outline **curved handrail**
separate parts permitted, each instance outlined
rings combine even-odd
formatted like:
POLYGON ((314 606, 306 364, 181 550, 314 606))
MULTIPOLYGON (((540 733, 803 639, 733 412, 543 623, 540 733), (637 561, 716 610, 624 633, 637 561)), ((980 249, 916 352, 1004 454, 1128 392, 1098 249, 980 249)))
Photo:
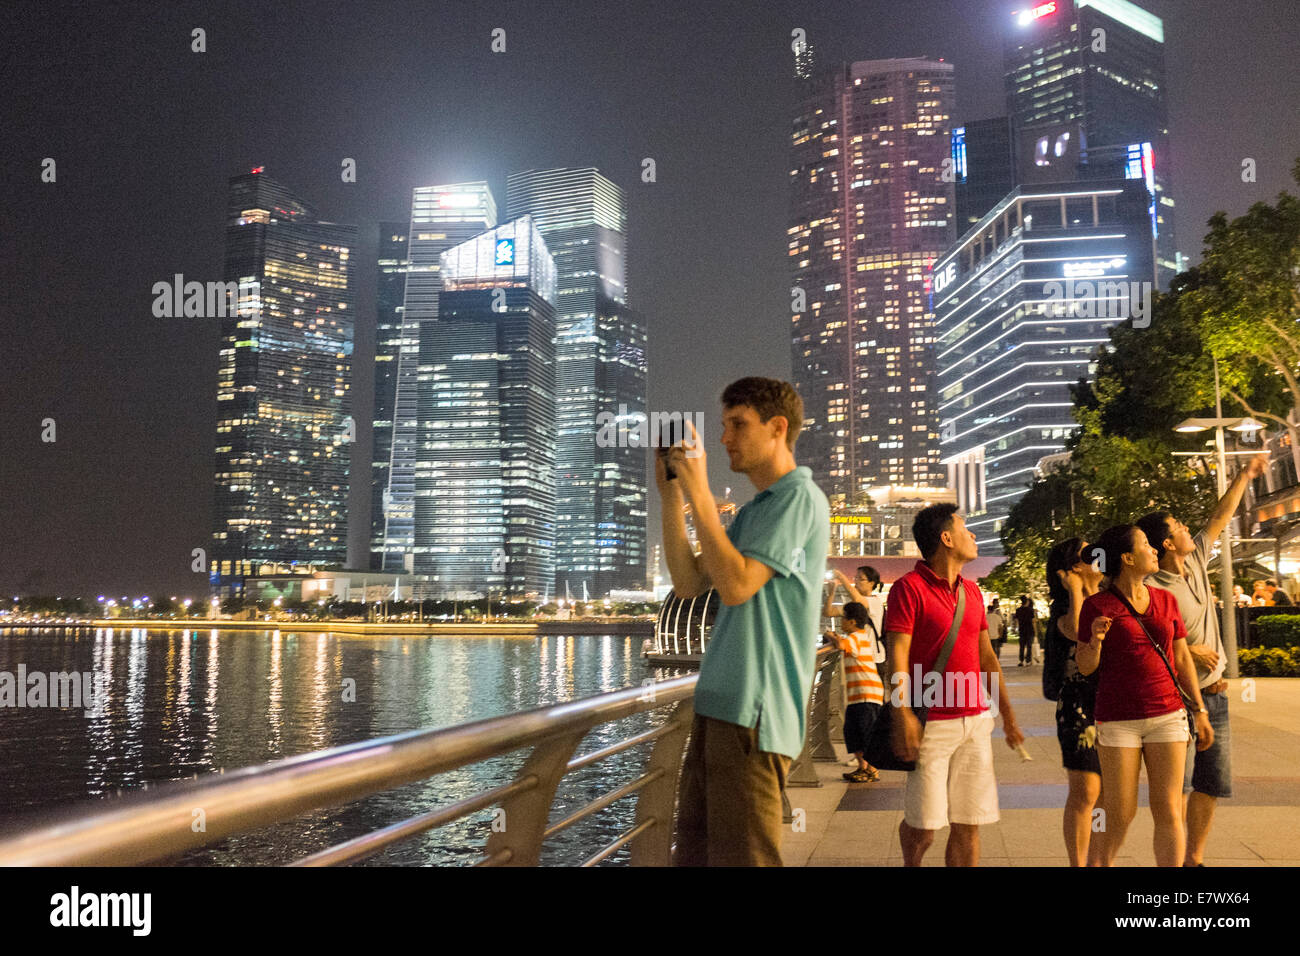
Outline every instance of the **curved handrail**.
MULTIPOLYGON (((678 775, 693 716, 693 699, 698 673, 443 729, 412 731, 190 780, 167 783, 87 809, 85 804, 61 811, 0 839, 0 866, 127 865, 154 862, 314 811, 329 808, 526 748, 533 748, 512 782, 473 794, 450 806, 412 817, 297 860, 297 865, 330 865, 363 859, 398 842, 491 806, 499 806, 510 825, 488 837, 483 864, 536 865, 546 838, 634 793, 637 799, 634 825, 586 859, 591 866, 627 845, 633 865, 666 865, 670 862, 678 775), (601 795, 552 826, 548 822, 557 787, 566 774, 644 744, 653 744, 644 772, 634 780, 601 795), (575 758, 582 740, 598 725, 671 706, 676 709, 663 725, 575 758)), ((822 647, 809 706, 805 747, 800 759, 824 759, 832 656, 839 653, 822 647)), ((818 786, 814 775, 804 784, 818 786)))

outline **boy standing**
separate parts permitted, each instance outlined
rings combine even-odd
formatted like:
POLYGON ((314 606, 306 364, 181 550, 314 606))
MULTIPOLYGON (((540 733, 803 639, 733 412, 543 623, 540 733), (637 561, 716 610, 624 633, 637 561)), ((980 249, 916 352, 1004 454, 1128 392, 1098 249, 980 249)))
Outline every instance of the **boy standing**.
POLYGON ((848 704, 845 711, 844 732, 846 747, 858 759, 858 769, 842 775, 851 783, 873 782, 879 779, 879 772, 866 761, 865 754, 871 730, 884 702, 884 689, 875 664, 875 641, 866 631, 868 620, 868 610, 865 605, 855 601, 844 604, 842 611, 842 635, 827 634, 845 655, 845 667, 848 704))

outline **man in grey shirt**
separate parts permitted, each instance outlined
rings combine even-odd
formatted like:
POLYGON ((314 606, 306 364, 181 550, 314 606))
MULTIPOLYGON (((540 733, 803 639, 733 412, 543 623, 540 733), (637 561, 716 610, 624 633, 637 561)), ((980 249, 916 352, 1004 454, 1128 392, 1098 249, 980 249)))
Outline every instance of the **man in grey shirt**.
POLYGON ((1248 482, 1263 473, 1269 463, 1267 453, 1253 457, 1218 503, 1205 529, 1193 537, 1187 526, 1167 512, 1154 512, 1136 522, 1158 554, 1160 570, 1146 579, 1149 584, 1173 592, 1187 631, 1187 645, 1196 663, 1200 689, 1214 732, 1214 744, 1203 752, 1189 744, 1184 778, 1186 839, 1185 866, 1201 866, 1218 797, 1231 797, 1230 743, 1225 650, 1220 633, 1219 612, 1206 569, 1210 548, 1230 521, 1242 499, 1248 482))

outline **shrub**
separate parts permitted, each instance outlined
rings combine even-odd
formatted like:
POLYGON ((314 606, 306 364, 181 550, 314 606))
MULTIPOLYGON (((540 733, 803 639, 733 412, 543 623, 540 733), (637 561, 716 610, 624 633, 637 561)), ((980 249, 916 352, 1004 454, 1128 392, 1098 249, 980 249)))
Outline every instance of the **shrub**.
POLYGON ((1241 676, 1272 677, 1300 677, 1300 648, 1294 647, 1243 649, 1238 652, 1239 672, 1241 676))
POLYGON ((1280 648, 1300 646, 1300 614, 1271 614, 1261 616, 1253 622, 1258 645, 1262 648, 1280 648))

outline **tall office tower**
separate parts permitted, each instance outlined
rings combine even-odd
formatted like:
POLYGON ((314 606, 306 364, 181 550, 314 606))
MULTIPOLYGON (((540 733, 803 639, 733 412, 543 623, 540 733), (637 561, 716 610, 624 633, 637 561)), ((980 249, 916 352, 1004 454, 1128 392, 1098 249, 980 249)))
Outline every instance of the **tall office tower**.
POLYGON ((524 216, 450 249, 441 256, 442 289, 438 319, 420 328, 420 366, 429 370, 420 383, 421 435, 415 493, 415 572, 430 575, 429 597, 458 598, 500 592, 521 597, 554 593, 556 520, 554 471, 556 442, 555 263, 532 219, 524 216))
POLYGON ((396 377, 387 502, 381 501, 383 520, 382 542, 371 547, 381 555, 380 571, 412 570, 415 547, 415 491, 418 451, 423 437, 423 422, 430 410, 419 404, 421 381, 431 372, 420 364, 420 336, 423 325, 437 320, 441 284, 440 257, 445 251, 497 225, 496 205, 486 182, 471 182, 414 189, 406 257, 408 262, 403 301, 400 340, 397 346, 396 377))
MULTIPOLYGON (((398 361, 403 330, 402 323, 406 279, 409 263, 407 250, 409 222, 381 222, 379 226, 376 330, 374 383, 370 569, 383 570, 387 565, 384 559, 386 516, 385 502, 388 498, 398 361)), ((403 558, 400 553, 392 557, 392 563, 400 567, 403 558)))
POLYGON ((789 250, 794 286, 792 352, 795 382, 804 404, 806 422, 799 453, 834 506, 852 505, 872 486, 929 486, 942 483, 938 452, 938 420, 931 390, 933 332, 926 285, 931 264, 955 239, 953 183, 943 181, 943 160, 949 156, 950 111, 953 101, 953 65, 940 61, 915 58, 852 63, 818 76, 805 85, 793 130, 789 250))
POLYGON ((1169 177, 1170 168, 1163 25, 1161 19, 1127 0, 1053 0, 1014 13, 1006 26, 1004 74, 1008 109, 1014 123, 1020 183, 1058 181, 1074 167, 1084 170, 1077 178, 1124 176, 1115 158, 1131 147, 1148 145, 1155 189, 1151 211, 1158 288, 1165 289, 1178 268, 1169 177))
POLYGON ((346 564, 350 447, 356 425, 349 419, 353 330, 353 277, 351 255, 357 244, 357 228, 320 221, 312 208, 259 168, 229 181, 224 280, 239 287, 237 310, 222 319, 219 370, 214 539, 209 571, 214 591, 242 591, 244 577, 261 573, 290 573, 346 564))
POLYGON ((626 290, 627 217, 625 192, 593 167, 523 171, 509 176, 507 186, 507 217, 531 216, 555 260, 557 277, 557 332, 556 565, 557 589, 601 595, 615 589, 637 589, 646 576, 647 456, 644 448, 603 446, 596 442, 598 416, 605 412, 622 417, 629 427, 646 417, 646 329, 642 317, 628 308, 626 290))
POLYGON ((1010 510, 1032 483, 1040 460, 1061 452, 1075 427, 1069 386, 1095 374, 1097 349, 1108 341, 1111 326, 1127 320, 1150 322, 1152 257, 1147 183, 1138 177, 1078 183, 1027 185, 1012 191, 935 264, 933 285, 936 320, 937 397, 940 407, 942 452, 959 505, 984 554, 1000 551, 1000 530, 1010 510))
POLYGON ((1010 117, 1004 116, 967 123, 952 130, 951 141, 955 180, 956 232, 959 237, 979 222, 982 217, 1008 194, 1017 184, 1010 117))

